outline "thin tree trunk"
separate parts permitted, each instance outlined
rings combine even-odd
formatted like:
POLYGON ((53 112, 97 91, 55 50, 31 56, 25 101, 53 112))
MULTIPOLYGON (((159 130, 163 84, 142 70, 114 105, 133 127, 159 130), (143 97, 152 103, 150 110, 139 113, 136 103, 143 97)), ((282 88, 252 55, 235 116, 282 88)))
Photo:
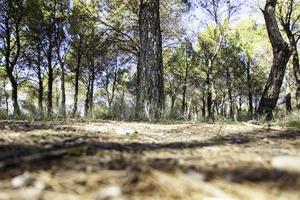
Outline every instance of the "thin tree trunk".
POLYGON ((210 63, 208 67, 207 80, 207 108, 208 118, 211 119, 213 118, 213 110, 212 112, 213 107, 212 90, 212 84, 211 75, 212 67, 210 63))
POLYGON ((47 109, 48 117, 52 116, 53 110, 53 79, 54 79, 53 75, 52 58, 52 50, 51 43, 47 53, 48 71, 48 84, 47 101, 47 109))
POLYGON ((253 116, 253 93, 252 82, 251 69, 251 65, 249 60, 248 60, 246 68, 247 79, 248 93, 248 105, 249 103, 248 113, 251 119, 253 116))
POLYGON ((174 108, 175 107, 176 95, 171 95, 171 117, 174 117, 175 113, 174 108))
POLYGON ((38 83, 38 100, 39 112, 42 116, 43 112, 43 93, 44 91, 43 82, 42 78, 40 65, 38 65, 38 80, 39 78, 38 83))
POLYGON ((230 105, 230 118, 233 119, 234 119, 234 102, 232 92, 231 76, 229 69, 230 68, 226 68, 226 81, 228 93, 228 96, 229 100, 228 98, 230 105))
POLYGON ((182 108, 181 106, 182 114, 183 115, 187 114, 186 113, 186 99, 187 87, 188 71, 187 55, 186 51, 185 53, 185 71, 184 76, 183 89, 182 87, 183 92, 182 97, 183 95, 182 104, 182 108))
POLYGON ((77 52, 77 62, 75 72, 75 85, 74 102, 72 116, 74 118, 75 118, 77 114, 78 104, 79 85, 80 69, 81 64, 82 48, 82 39, 80 36, 79 42, 79 46, 77 52))
POLYGON ((93 117, 93 113, 94 99, 93 101, 94 95, 94 90, 95 74, 95 67, 93 62, 92 74, 90 87, 89 100, 89 116, 92 117, 93 117))
POLYGON ((60 111, 63 117, 65 118, 66 116, 66 99, 65 84, 65 68, 64 63, 61 62, 60 67, 61 65, 61 98, 60 111))
POLYGON ((89 109, 90 103, 90 91, 91 79, 89 76, 88 86, 87 84, 86 92, 85 107, 84 106, 85 110, 84 108, 85 117, 88 117, 89 116, 89 112, 90 108, 89 109))
POLYGON ((267 120, 271 120, 273 117, 273 111, 275 108, 279 97, 280 91, 285 73, 287 64, 291 55, 291 50, 290 52, 289 46, 283 39, 279 29, 278 24, 276 20, 275 11, 277 0, 266 0, 265 8, 263 12, 267 28, 269 38, 272 45, 273 51, 273 62, 270 74, 265 87, 263 95, 261 99, 257 113, 260 115, 265 115, 267 120))
POLYGON ((206 116, 206 101, 204 95, 202 98, 202 117, 205 118, 206 116))
POLYGON ((3 82, 3 86, 5 99, 6 110, 7 116, 9 113, 8 99, 9 97, 7 96, 9 96, 7 91, 6 90, 6 78, 3 82))

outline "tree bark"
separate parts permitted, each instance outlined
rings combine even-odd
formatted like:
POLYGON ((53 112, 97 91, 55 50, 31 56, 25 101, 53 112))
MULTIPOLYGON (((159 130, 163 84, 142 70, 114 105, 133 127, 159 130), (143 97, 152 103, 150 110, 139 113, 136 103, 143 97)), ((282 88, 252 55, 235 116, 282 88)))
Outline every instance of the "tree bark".
POLYGON ((176 95, 172 94, 171 97, 171 117, 174 117, 175 115, 175 110, 174 109, 175 107, 176 95))
POLYGON ((291 55, 291 52, 288 45, 284 40, 280 32, 276 19, 275 12, 277 0, 267 0, 263 12, 267 28, 269 39, 271 43, 273 50, 273 62, 270 74, 268 79, 261 99, 257 113, 260 115, 266 116, 267 121, 273 119, 273 111, 275 108, 279 97, 280 91, 285 73, 287 64, 291 55))
POLYGON ((286 109, 287 113, 291 113, 292 111, 291 97, 291 93, 288 93, 285 97, 285 101, 286 109))
POLYGON ((65 68, 64 63, 62 63, 60 64, 61 68, 61 100, 60 111, 63 117, 66 117, 66 99, 65 84, 65 68))
POLYGON ((95 67, 93 62, 92 70, 91 81, 90 86, 89 101, 89 117, 93 117, 93 112, 94 102, 93 98, 94 100, 94 90, 95 74, 95 67))
POLYGON ((81 64, 82 48, 82 37, 80 36, 79 42, 79 46, 77 52, 77 61, 75 71, 75 85, 74 102, 72 116, 73 118, 76 117, 77 113, 78 106, 78 102, 79 86, 80 69, 81 64))
POLYGON ((47 111, 48 117, 51 117, 53 112, 53 82, 54 78, 53 74, 52 57, 52 45, 50 44, 47 54, 48 70, 48 84, 47 101, 47 111))
POLYGON ((12 97, 13 107, 14 109, 13 114, 17 117, 21 115, 21 111, 18 102, 18 81, 14 74, 14 71, 16 66, 19 59, 21 47, 20 34, 20 28, 21 18, 14 19, 14 22, 13 22, 11 14, 13 11, 11 7, 12 6, 10 0, 9 3, 5 4, 3 10, 8 10, 6 11, 1 11, 4 13, 1 13, 1 18, 4 18, 3 31, 3 43, 5 43, 6 44, 4 50, 3 49, 4 54, 6 73, 10 81, 12 89, 12 97), (12 35, 15 34, 14 36, 12 35))
POLYGON ((202 117, 205 118, 206 116, 206 101, 204 96, 203 94, 202 101, 202 117))
POLYGON ((88 117, 89 116, 89 112, 90 108, 89 110, 90 102, 90 91, 91 79, 89 76, 88 84, 86 90, 86 94, 85 105, 84 109, 85 117, 88 117))
POLYGON ((212 91, 212 80, 211 76, 212 72, 212 65, 210 61, 210 64, 208 66, 207 81, 206 79, 207 83, 207 109, 208 117, 209 119, 213 119, 214 118, 212 108, 213 110, 213 106, 212 91))
POLYGON ((135 119, 139 119, 142 111, 142 106, 143 102, 141 101, 142 89, 141 84, 142 72, 140 62, 140 52, 138 55, 137 62, 136 83, 136 98, 135 115, 135 119))
POLYGON ((293 48, 293 66, 294 74, 296 82, 296 105, 297 109, 300 109, 300 70, 299 57, 297 49, 297 43, 293 48))
POLYGON ((164 89, 163 72, 162 49, 162 40, 160 22, 160 0, 140 0, 139 26, 140 30, 140 58, 141 80, 141 89, 139 92, 141 105, 144 105, 141 110, 138 111, 139 119, 156 120, 160 119, 162 117, 164 110, 164 89))
POLYGON ((38 102, 39 112, 42 116, 43 112, 43 94, 44 90, 43 83, 42 73, 41 64, 41 57, 39 52, 38 59, 37 67, 38 83, 38 102))
POLYGON ((252 82, 251 69, 251 65, 249 60, 248 60, 246 68, 247 79, 248 93, 248 105, 249 103, 248 109, 248 113, 250 118, 254 117, 253 116, 253 93, 252 82))

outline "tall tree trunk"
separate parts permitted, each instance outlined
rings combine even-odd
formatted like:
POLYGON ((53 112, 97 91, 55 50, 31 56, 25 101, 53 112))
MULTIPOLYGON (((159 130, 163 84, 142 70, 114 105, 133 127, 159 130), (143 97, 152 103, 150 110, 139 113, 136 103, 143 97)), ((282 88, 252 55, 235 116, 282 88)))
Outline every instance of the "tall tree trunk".
POLYGON ((182 87, 183 92, 182 97, 183 95, 182 104, 182 108, 181 106, 182 114, 183 115, 187 114, 186 113, 186 103, 187 105, 186 100, 187 87, 188 73, 188 65, 187 56, 187 52, 185 52, 185 69, 184 76, 183 89, 182 87))
POLYGON ((135 114, 135 119, 139 119, 141 115, 142 109, 143 109, 142 107, 143 103, 141 98, 142 94, 141 80, 142 76, 142 72, 140 58, 140 54, 139 52, 137 59, 137 64, 136 81, 136 97, 135 114))
POLYGON ((265 87, 264 92, 261 99, 257 113, 260 115, 265 115, 267 120, 271 120, 273 117, 273 111, 275 108, 279 97, 280 91, 285 73, 287 64, 291 55, 291 50, 290 52, 289 46, 284 40, 280 32, 276 19, 275 12, 277 0, 266 0, 265 8, 263 12, 267 28, 269 39, 272 45, 273 51, 273 62, 270 74, 265 87))
POLYGON ((249 117, 252 118, 253 116, 253 94, 252 81, 251 70, 251 66, 249 58, 248 59, 248 60, 246 68, 247 79, 248 93, 248 102, 249 106, 248 111, 249 117))
POLYGON ((234 119, 234 103, 232 91, 232 85, 231 76, 230 69, 228 68, 226 68, 226 81, 228 93, 228 96, 229 100, 228 98, 230 105, 230 118, 233 119, 234 119))
POLYGON ((164 88, 163 71, 162 48, 162 40, 160 22, 160 0, 140 0, 139 26, 140 30, 140 57, 141 77, 142 75, 141 81, 140 100, 144 105, 142 109, 138 113, 140 119, 155 120, 159 119, 162 117, 164 110, 164 88))
POLYGON ((38 101, 39 113, 42 114, 43 114, 43 93, 44 91, 43 82, 42 78, 40 65, 38 65, 38 80, 39 78, 38 83, 38 101))
POLYGON ((202 117, 205 118, 206 116, 206 101, 204 96, 203 94, 202 101, 202 117))
POLYGON ((284 24, 284 29, 287 36, 288 36, 289 42, 292 48, 292 61, 294 74, 296 82, 296 100, 297 108, 300 109, 300 67, 298 49, 297 42, 295 36, 292 32, 289 24, 285 25, 284 24))
POLYGON ((292 23, 293 18, 292 16, 295 11, 297 2, 293 1, 288 1, 285 6, 289 8, 285 12, 285 14, 282 13, 284 9, 281 9, 279 15, 280 13, 279 18, 284 30, 289 40, 289 43, 292 48, 292 61, 295 79, 296 81, 296 100, 297 108, 300 109, 300 67, 298 49, 298 42, 300 38, 298 34, 297 27, 294 31, 293 28, 294 26, 296 21, 292 23))
POLYGON ((93 62, 92 74, 91 79, 89 98, 89 117, 93 117, 93 113, 94 99, 93 101, 94 97, 94 90, 95 74, 95 67, 93 62))
POLYGON ((12 90, 12 99, 14 111, 13 112, 14 116, 20 116, 21 112, 18 101, 18 85, 16 77, 14 75, 14 71, 15 67, 17 64, 20 54, 21 47, 20 36, 20 21, 16 21, 15 26, 15 39, 14 37, 15 43, 12 43, 12 40, 13 28, 10 21, 11 15, 10 11, 11 13, 10 7, 8 7, 7 16, 1 16, 5 18, 5 20, 3 26, 2 26, 4 30, 4 34, 3 39, 4 39, 4 43, 6 43, 4 50, 5 65, 7 77, 9 78, 11 84, 12 90))
POLYGON ((209 119, 213 119, 213 103, 212 94, 213 96, 212 91, 212 80, 211 76, 212 72, 212 66, 211 61, 208 66, 207 81, 206 79, 207 83, 207 109, 208 117, 209 119))
POLYGON ((80 36, 78 49, 77 50, 77 60, 75 72, 75 85, 74 102, 72 114, 72 117, 76 117, 77 113, 78 106, 78 102, 79 86, 80 69, 81 64, 82 48, 82 37, 80 36))
POLYGON ((297 44, 296 44, 293 49, 293 66, 294 74, 296 82, 296 103, 297 109, 300 109, 300 70, 299 57, 297 49, 297 44))
MULTIPOLYGON (((52 116, 53 108, 53 79, 54 79, 53 75, 52 60, 52 56, 50 56, 49 58, 48 56, 48 84, 47 101, 47 112, 48 116, 52 116)), ((49 54, 51 55, 51 53, 49 54)))
POLYGON ((84 109, 85 117, 88 117, 89 116, 89 112, 90 108, 89 110, 90 102, 90 91, 91 79, 89 76, 88 86, 87 84, 86 92, 86 96, 84 109))
POLYGON ((63 62, 62 61, 60 65, 61 67, 61 96, 60 111, 63 117, 66 117, 66 99, 65 84, 65 67, 63 62))
POLYGON ((6 79, 5 78, 3 82, 3 86, 4 92, 5 100, 6 112, 8 116, 9 113, 8 99, 9 97, 8 92, 6 90, 6 79))
POLYGON ((74 103, 72 115, 74 117, 76 117, 78 106, 78 98, 79 88, 79 84, 80 68, 80 62, 78 61, 75 71, 75 88, 74 99, 74 103))
POLYGON ((39 47, 38 45, 37 52, 38 50, 37 67, 38 84, 38 106, 40 115, 43 115, 43 94, 44 90, 43 83, 43 78, 41 64, 42 66, 42 57, 41 53, 42 53, 40 48, 39 47))

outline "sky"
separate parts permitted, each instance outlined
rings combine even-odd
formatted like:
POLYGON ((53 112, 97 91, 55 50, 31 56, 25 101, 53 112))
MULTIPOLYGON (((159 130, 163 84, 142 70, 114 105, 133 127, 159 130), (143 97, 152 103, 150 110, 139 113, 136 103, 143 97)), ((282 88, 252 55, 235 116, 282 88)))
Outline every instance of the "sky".
MULTIPOLYGON (((188 37, 194 40, 196 39, 200 32, 204 30, 206 26, 206 23, 209 22, 209 18, 207 14, 201 7, 197 6, 193 6, 191 10, 188 13, 184 15, 183 20, 185 22, 189 21, 187 22, 189 23, 183 23, 187 26, 187 31, 188 37)), ((232 1, 238 2, 238 1, 242 3, 241 7, 240 8, 232 20, 233 25, 239 21, 246 19, 250 17, 254 19, 259 24, 264 24, 264 21, 263 16, 257 4, 257 1, 253 0, 234 0, 232 1)), ((197 0, 191 0, 194 2, 197 0)))

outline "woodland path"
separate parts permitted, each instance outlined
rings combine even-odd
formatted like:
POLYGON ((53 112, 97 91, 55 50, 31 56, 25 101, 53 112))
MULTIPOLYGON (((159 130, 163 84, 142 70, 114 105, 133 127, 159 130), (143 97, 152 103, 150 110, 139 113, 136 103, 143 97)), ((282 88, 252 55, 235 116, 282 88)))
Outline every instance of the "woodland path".
POLYGON ((284 170, 275 169, 271 164, 273 159, 280 155, 300 157, 300 131, 273 127, 269 128, 248 126, 244 124, 221 125, 201 124, 164 124, 132 123, 110 121, 96 122, 53 122, 49 123, 35 122, 14 122, 2 121, 0 127, 0 199, 53 199, 57 200, 64 199, 125 199, 150 199, 219 200, 271 200, 300 200, 300 173, 284 170))

